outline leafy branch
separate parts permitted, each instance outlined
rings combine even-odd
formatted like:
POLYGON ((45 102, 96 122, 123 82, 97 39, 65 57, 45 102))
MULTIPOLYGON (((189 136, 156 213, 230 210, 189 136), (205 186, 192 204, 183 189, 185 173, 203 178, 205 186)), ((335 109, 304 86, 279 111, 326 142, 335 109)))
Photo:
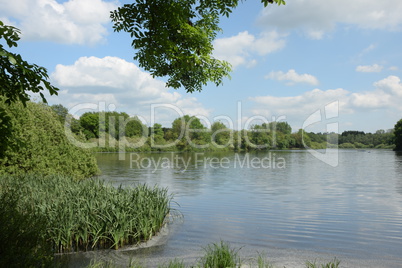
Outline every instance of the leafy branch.
MULTIPOLYGON (((47 102, 42 91, 47 90, 49 91, 50 95, 57 95, 58 88, 54 87, 48 81, 49 77, 45 68, 34 64, 30 64, 22 58, 21 54, 17 54, 7 51, 1 43, 0 46, 0 95, 6 96, 6 103, 10 104, 19 100, 24 104, 29 100, 29 96, 28 92, 37 93, 41 96, 43 102, 47 102)), ((20 30, 12 26, 7 26, 0 20, 0 40, 5 39, 8 48, 17 47, 17 43, 20 39, 20 30)))
MULTIPOLYGON (((227 62, 213 58, 213 41, 221 30, 218 25, 221 16, 229 17, 233 9, 237 7, 239 0, 134 0, 133 4, 126 4, 116 10, 112 11, 110 15, 116 32, 124 31, 129 33, 133 39, 132 46, 136 51, 134 59, 138 61, 140 66, 151 73, 152 77, 168 77, 166 85, 175 89, 183 87, 189 92, 199 91, 209 82, 213 82, 218 86, 222 84, 224 77, 230 77, 231 65, 227 62)), ((286 2, 282 0, 260 0, 266 6, 273 3, 280 5, 286 2)))

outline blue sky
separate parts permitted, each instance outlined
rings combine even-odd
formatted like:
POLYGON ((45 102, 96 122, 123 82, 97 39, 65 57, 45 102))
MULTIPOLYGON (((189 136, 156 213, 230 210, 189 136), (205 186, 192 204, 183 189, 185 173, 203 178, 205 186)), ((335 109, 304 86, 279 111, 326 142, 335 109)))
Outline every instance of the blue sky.
POLYGON ((370 133, 380 129, 391 129, 402 116, 402 34, 402 2, 397 0, 374 1, 318 0, 288 0, 285 6, 273 5, 265 9, 259 1, 243 1, 229 18, 222 18, 221 25, 223 31, 214 42, 214 55, 220 59, 228 60, 234 68, 230 80, 226 79, 223 86, 208 85, 202 92, 190 94, 181 89, 177 90, 165 88, 163 79, 155 79, 139 68, 137 62, 133 61, 134 51, 130 46, 131 41, 127 33, 114 33, 109 18, 109 11, 129 1, 83 0, 0 0, 0 20, 21 29, 23 38, 14 52, 21 53, 26 60, 47 68, 52 83, 61 89, 58 97, 48 97, 49 104, 63 104, 75 115, 95 108, 122 111, 138 116, 148 125, 157 122, 169 127, 174 119, 184 114, 199 116, 207 126, 218 119, 233 128, 245 128, 263 121, 288 121, 294 131, 302 127, 309 131, 327 131, 362 130, 370 133))

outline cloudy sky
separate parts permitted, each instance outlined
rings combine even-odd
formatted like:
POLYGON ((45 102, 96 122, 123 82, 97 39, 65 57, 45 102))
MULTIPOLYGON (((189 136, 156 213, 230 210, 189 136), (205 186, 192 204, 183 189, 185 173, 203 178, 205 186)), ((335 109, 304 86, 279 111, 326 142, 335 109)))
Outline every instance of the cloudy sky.
POLYGON ((223 18, 220 23, 223 31, 214 42, 215 56, 230 62, 234 68, 231 79, 226 79, 223 86, 217 87, 211 84, 199 93, 188 94, 184 91, 165 88, 163 80, 153 78, 141 69, 133 59, 134 53, 129 35, 125 33, 114 33, 109 18, 109 11, 129 1, 85 0, 0 0, 0 21, 22 29, 22 40, 13 52, 21 53, 27 61, 46 67, 52 83, 60 88, 59 97, 48 97, 50 104, 63 104, 76 115, 93 108, 120 111, 139 116, 150 125, 157 122, 169 127, 174 119, 184 114, 196 115, 203 119, 205 125, 219 120, 234 128, 246 128, 261 121, 286 121, 290 123, 294 131, 302 127, 309 131, 326 131, 328 126, 337 126, 331 130, 358 130, 373 132, 379 129, 391 129, 402 116, 402 1, 398 0, 288 0, 286 6, 273 5, 265 9, 259 1, 250 0, 242 2, 229 19, 223 18))

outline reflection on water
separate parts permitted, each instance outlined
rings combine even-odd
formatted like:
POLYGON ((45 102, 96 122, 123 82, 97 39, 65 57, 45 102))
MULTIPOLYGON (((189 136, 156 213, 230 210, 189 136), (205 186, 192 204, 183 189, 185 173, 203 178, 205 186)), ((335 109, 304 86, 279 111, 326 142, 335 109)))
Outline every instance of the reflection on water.
POLYGON ((144 183, 166 187, 175 195, 174 199, 180 206, 173 204, 183 215, 183 220, 171 225, 163 243, 145 249, 122 251, 105 251, 101 253, 83 253, 70 256, 75 267, 80 262, 85 263, 96 254, 123 263, 131 258, 142 259, 144 263, 163 262, 170 258, 178 257, 193 262, 201 253, 201 247, 222 239, 237 247, 243 247, 242 254, 246 255, 264 251, 272 259, 282 265, 292 258, 301 258, 301 264, 309 257, 325 256, 336 257, 342 260, 344 265, 356 266, 353 260, 370 262, 363 265, 391 267, 402 266, 400 254, 402 250, 402 156, 388 150, 374 150, 368 151, 344 150, 339 152, 339 166, 334 168, 321 162, 305 151, 278 151, 266 153, 235 154, 231 153, 198 153, 178 154, 174 153, 126 154, 125 161, 119 160, 118 154, 106 153, 97 155, 99 166, 103 173, 102 178, 115 184, 131 185, 137 183, 144 183))

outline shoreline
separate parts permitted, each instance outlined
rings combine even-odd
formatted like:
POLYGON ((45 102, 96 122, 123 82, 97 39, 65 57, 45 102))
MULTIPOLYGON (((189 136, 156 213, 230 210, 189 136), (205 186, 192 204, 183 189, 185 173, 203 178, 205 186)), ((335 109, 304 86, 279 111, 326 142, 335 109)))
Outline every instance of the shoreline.
MULTIPOLYGON (((116 265, 118 267, 127 267, 131 260, 135 264, 139 264, 143 267, 156 267, 167 264, 171 261, 177 260, 182 261, 186 267, 194 267, 206 251, 202 250, 208 245, 202 245, 192 248, 183 248, 176 239, 171 239, 180 229, 182 222, 182 217, 175 221, 170 221, 176 215, 170 215, 168 220, 157 234, 147 241, 142 242, 136 245, 128 245, 117 250, 111 249, 107 249, 83 252, 75 252, 66 254, 62 254, 64 261, 68 261, 68 267, 74 268, 79 267, 83 268, 88 266, 92 261, 102 261, 116 265)), ((230 243, 231 248, 239 249, 239 254, 241 258, 241 268, 251 268, 258 267, 257 260, 259 253, 275 268, 305 268, 308 261, 319 264, 327 263, 331 261, 335 258, 340 261, 340 267, 345 268, 392 268, 402 266, 402 257, 388 256, 374 256, 367 253, 366 256, 354 257, 353 252, 344 252, 341 254, 335 255, 328 252, 323 252, 292 248, 283 248, 269 247, 260 249, 246 245, 236 244, 230 243)))

